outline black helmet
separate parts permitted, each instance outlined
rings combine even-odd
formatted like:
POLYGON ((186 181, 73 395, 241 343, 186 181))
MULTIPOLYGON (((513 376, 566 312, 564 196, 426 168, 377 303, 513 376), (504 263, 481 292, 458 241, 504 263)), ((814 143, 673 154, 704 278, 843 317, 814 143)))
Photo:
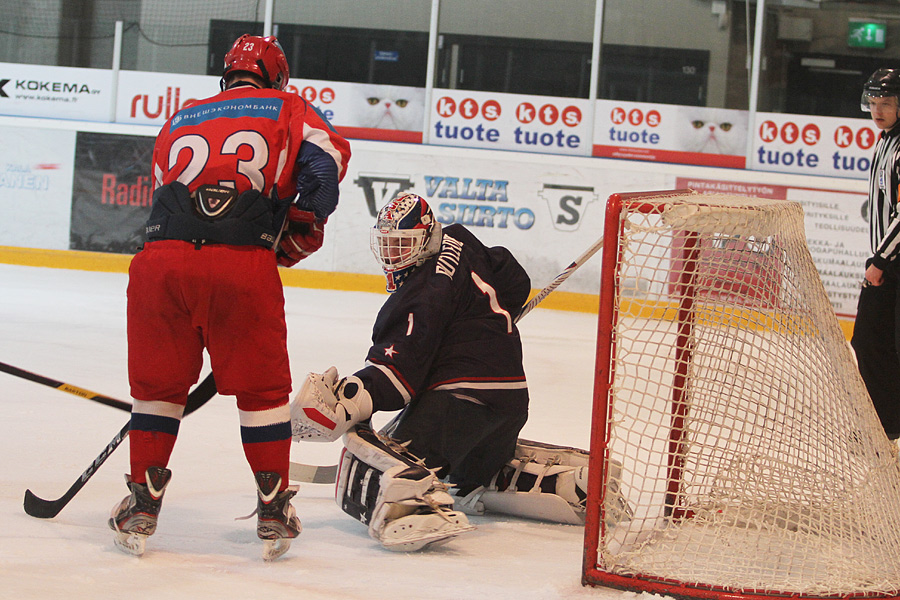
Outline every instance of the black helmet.
POLYGON ((869 98, 891 97, 891 96, 900 98, 900 70, 896 69, 879 69, 872 75, 864 85, 861 100, 861 109, 866 112, 870 111, 868 103, 869 98))

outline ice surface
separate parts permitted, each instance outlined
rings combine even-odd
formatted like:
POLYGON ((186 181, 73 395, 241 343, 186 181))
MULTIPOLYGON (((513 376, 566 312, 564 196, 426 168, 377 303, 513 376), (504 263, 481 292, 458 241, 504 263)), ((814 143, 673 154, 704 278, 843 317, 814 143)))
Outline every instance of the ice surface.
MULTIPOLYGON (((110 508, 126 494, 127 444, 123 444, 55 520, 29 518, 21 508, 25 488, 48 500, 61 496, 126 422, 127 413, 0 372, 0 457, 0 599, 189 598, 193 600, 315 599, 456 600, 467 598, 527 600, 565 598, 618 599, 636 594, 581 586, 582 528, 574 526, 552 525, 500 516, 471 518, 478 529, 430 552, 399 554, 386 551, 366 535, 366 528, 340 511, 334 502, 332 486, 305 484, 294 501, 304 529, 284 558, 265 564, 253 520, 234 521, 256 507, 253 479, 241 449, 235 399, 219 396, 184 420, 170 466, 174 472, 156 534, 148 540, 146 554, 138 560, 116 550, 106 522, 110 508)), ((126 369, 125 314, 126 275, 0 265, 0 361, 112 397, 129 400, 126 369)), ((582 447, 588 446, 596 316, 537 309, 521 322, 532 401, 530 419, 521 435, 530 439, 582 447)), ((292 372, 296 383, 309 371, 321 371, 333 364, 344 374, 362 366, 374 317, 385 296, 376 294, 285 288, 292 372)), ((336 463, 341 444, 293 444, 292 460, 309 463, 336 463)))

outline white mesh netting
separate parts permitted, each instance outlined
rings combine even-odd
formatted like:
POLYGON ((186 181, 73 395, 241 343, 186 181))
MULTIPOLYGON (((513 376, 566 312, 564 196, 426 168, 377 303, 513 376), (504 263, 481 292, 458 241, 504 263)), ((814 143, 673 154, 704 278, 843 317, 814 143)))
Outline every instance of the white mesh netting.
POLYGON ((634 518, 603 532, 600 538, 598 569, 611 574, 751 593, 808 595, 897 595, 900 590, 900 473, 896 447, 885 437, 806 246, 802 209, 798 203, 733 196, 695 194, 635 201, 634 206, 658 206, 648 213, 623 206, 617 272, 603 274, 602 292, 615 288, 608 436, 609 454, 623 463, 622 489, 634 511, 634 518))

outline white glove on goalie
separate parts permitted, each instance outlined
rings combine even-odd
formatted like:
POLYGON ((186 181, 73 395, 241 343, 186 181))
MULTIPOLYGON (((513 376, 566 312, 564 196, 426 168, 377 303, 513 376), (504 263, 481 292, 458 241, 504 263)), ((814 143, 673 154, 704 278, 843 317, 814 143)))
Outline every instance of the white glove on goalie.
POLYGON ((303 385, 290 405, 292 429, 292 436, 295 441, 307 441, 330 442, 338 439, 354 425, 372 416, 373 406, 371 397, 357 377, 351 376, 338 381, 338 373, 336 367, 331 367, 321 374, 309 373, 303 385))

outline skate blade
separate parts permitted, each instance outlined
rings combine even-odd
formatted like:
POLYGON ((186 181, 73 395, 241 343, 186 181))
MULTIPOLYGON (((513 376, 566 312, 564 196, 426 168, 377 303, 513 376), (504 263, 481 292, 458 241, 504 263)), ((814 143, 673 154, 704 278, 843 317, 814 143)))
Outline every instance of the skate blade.
POLYGON ((264 561, 273 561, 280 557, 287 552, 291 545, 291 538, 280 538, 272 540, 263 540, 263 547, 262 556, 264 561))
POLYGON ((144 554, 147 535, 118 531, 115 535, 114 541, 116 546, 125 553, 136 557, 140 557, 144 554))

